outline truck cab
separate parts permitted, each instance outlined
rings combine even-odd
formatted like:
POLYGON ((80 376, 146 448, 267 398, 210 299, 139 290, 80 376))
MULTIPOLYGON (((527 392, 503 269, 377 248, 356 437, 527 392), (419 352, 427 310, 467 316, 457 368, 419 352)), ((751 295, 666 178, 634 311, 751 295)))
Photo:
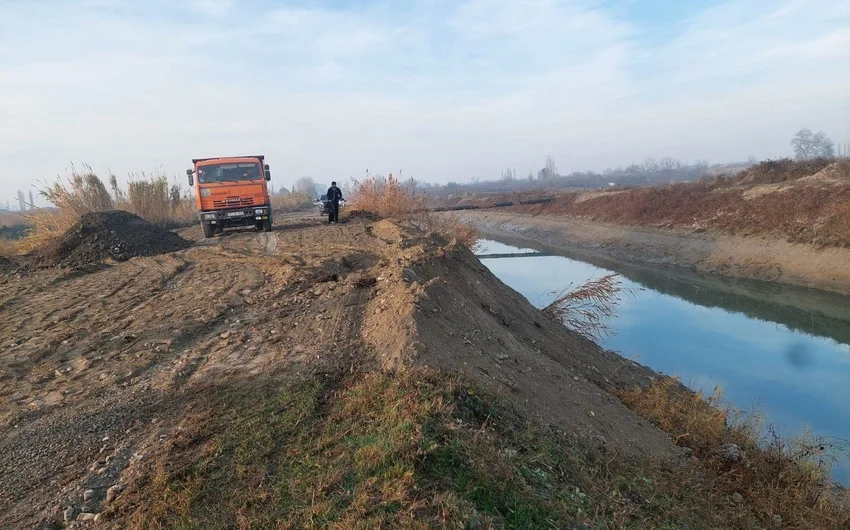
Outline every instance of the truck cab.
POLYGON ((222 233, 225 228, 239 226, 254 226, 259 230, 271 232, 273 223, 268 184, 271 178, 269 165, 264 164, 264 155, 224 157, 193 159, 193 168, 187 170, 189 185, 195 189, 199 220, 203 229, 204 236, 208 238, 217 233, 222 233))

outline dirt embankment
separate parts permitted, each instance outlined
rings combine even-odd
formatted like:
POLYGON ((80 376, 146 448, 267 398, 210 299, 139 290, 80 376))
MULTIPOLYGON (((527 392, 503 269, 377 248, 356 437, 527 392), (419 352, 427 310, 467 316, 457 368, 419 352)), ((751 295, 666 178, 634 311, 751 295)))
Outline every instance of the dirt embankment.
POLYGON ((204 438, 181 438, 183 421, 228 387, 259 387, 318 374, 348 374, 423 365, 461 375, 516 404, 521 410, 577 437, 594 439, 619 453, 669 461, 682 454, 666 435, 626 408, 610 392, 617 386, 646 382, 653 374, 645 368, 604 351, 550 321, 486 270, 467 249, 435 236, 428 237, 390 223, 359 219, 337 226, 323 226, 312 216, 279 220, 275 233, 237 232, 209 240, 201 239, 198 227, 179 232, 183 238, 196 241, 191 248, 112 262, 91 272, 55 268, 0 276, 0 337, 0 528, 27 528, 42 525, 88 525, 98 512, 109 527, 121 528, 124 510, 145 510, 131 503, 121 508, 115 496, 131 499, 158 471, 148 466, 167 447, 188 456, 204 447, 204 438))
MULTIPOLYGON (((720 177, 702 182, 645 188, 558 194, 552 203, 455 214, 485 230, 524 236, 541 242, 595 251, 631 261, 677 265, 729 276, 779 282, 850 294, 850 269, 846 265, 850 256, 850 161, 817 160, 809 162, 778 161, 762 163, 735 177, 720 177)), ((480 196, 477 203, 487 204, 480 196)))

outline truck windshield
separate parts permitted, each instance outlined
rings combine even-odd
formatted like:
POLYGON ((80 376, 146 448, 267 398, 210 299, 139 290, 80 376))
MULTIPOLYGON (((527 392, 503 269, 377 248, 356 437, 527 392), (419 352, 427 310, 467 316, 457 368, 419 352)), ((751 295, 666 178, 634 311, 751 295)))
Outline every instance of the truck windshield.
POLYGON ((232 181, 255 180, 260 179, 259 165, 254 163, 231 163, 227 164, 202 165, 198 170, 198 178, 200 183, 204 183, 232 181))

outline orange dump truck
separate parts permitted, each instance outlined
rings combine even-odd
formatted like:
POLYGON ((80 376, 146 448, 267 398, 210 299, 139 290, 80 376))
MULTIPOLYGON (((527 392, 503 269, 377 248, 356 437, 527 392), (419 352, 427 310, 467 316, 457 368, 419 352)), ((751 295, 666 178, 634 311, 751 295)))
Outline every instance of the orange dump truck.
POLYGON ((189 185, 195 188, 199 217, 205 237, 211 237, 215 234, 223 232, 224 228, 235 226, 254 226, 259 230, 268 232, 272 230, 272 214, 268 186, 271 177, 269 166, 264 163, 264 155, 227 157, 193 159, 193 169, 187 169, 189 185))

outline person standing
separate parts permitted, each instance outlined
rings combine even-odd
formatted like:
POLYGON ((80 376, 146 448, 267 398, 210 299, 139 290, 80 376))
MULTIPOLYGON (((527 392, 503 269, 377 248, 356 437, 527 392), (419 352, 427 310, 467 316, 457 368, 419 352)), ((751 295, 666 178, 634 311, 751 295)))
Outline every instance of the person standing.
POLYGON ((327 194, 329 217, 328 223, 338 223, 339 205, 340 201, 343 199, 341 190, 337 186, 335 181, 333 181, 330 188, 328 189, 327 194))

